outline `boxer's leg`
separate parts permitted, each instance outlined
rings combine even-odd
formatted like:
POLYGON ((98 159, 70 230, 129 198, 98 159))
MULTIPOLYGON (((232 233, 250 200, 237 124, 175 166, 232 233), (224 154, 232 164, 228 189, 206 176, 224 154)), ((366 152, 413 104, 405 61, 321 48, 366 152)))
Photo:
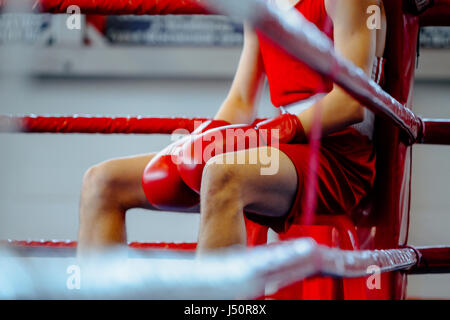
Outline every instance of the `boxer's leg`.
POLYGON ((246 236, 243 212, 244 208, 261 215, 280 216, 287 214, 295 198, 298 184, 297 173, 294 165, 285 153, 277 149, 271 148, 264 148, 269 155, 272 151, 273 160, 279 163, 272 163, 272 170, 267 170, 268 165, 263 164, 262 158, 258 156, 263 149, 259 148, 236 152, 237 155, 245 156, 247 164, 220 164, 226 162, 226 155, 216 156, 208 162, 203 173, 201 192, 201 219, 198 243, 198 254, 221 247, 236 245, 246 245, 246 236), (249 164, 250 159, 258 159, 255 164, 249 164))
POLYGON ((151 205, 147 201, 142 188, 142 174, 146 166, 154 154, 136 156, 111 160, 99 164, 89 169, 84 176, 81 195, 80 208, 80 224, 78 240, 79 244, 78 248, 82 251, 88 248, 92 248, 115 244, 125 243, 126 239, 125 218, 125 214, 128 209, 135 208, 146 208, 151 209, 151 205))

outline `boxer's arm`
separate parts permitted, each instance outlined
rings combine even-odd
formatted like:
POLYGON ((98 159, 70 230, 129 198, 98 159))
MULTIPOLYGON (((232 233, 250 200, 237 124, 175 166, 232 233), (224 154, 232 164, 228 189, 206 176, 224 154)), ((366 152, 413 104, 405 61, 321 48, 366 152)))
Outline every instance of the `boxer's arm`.
POLYGON ((244 45, 239 64, 229 92, 226 98, 215 117, 215 119, 225 120, 231 123, 247 124, 252 123, 256 116, 257 107, 260 98, 264 83, 264 70, 260 53, 258 39, 256 33, 247 26, 244 26, 244 45))
MULTIPOLYGON (((370 30, 367 26, 367 8, 371 5, 380 5, 380 0, 326 0, 326 7, 329 15, 333 21, 334 29, 334 43, 336 51, 359 67, 365 71, 367 75, 371 74, 373 59, 375 55, 376 45, 376 30, 370 30)), ((328 94, 319 102, 322 107, 322 116, 321 120, 322 128, 322 134, 325 135, 341 129, 347 126, 360 122, 364 119, 364 111, 360 104, 339 87, 335 85, 332 91, 328 94)), ((314 115, 314 106, 302 112, 299 116, 306 133, 310 132, 312 126, 314 115)))

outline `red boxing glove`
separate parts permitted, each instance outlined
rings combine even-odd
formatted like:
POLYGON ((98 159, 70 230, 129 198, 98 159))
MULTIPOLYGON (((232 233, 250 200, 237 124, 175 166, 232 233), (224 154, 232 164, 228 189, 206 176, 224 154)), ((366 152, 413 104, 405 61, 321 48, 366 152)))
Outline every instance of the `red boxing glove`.
POLYGON ((253 126, 247 125, 232 125, 206 131, 188 142, 184 143, 179 154, 180 160, 178 164, 178 169, 181 177, 186 184, 193 190, 200 193, 201 181, 203 170, 205 165, 212 157, 224 153, 237 151, 247 149, 250 147, 256 147, 258 143, 258 135, 253 126))
POLYGON ((222 127, 230 125, 231 124, 227 121, 223 120, 217 120, 211 119, 213 120, 209 120, 202 123, 196 128, 194 130, 191 134, 193 135, 197 134, 201 134, 211 129, 222 127))
POLYGON ((193 190, 200 193, 201 182, 204 166, 213 157, 220 154, 228 152, 234 152, 264 145, 272 145, 275 140, 278 143, 303 143, 307 141, 306 135, 300 120, 297 116, 289 114, 284 114, 272 119, 260 122, 256 126, 248 125, 232 125, 206 131, 188 142, 184 143, 180 151, 179 156, 178 170, 183 181, 193 190))
POLYGON ((258 123, 255 128, 260 133, 260 137, 269 145, 275 140, 273 139, 278 139, 278 144, 299 143, 303 143, 307 142, 307 137, 304 130, 303 126, 299 118, 295 115, 287 113, 265 121, 258 123))
POLYGON ((142 182, 145 195, 152 206, 161 210, 173 210, 190 208, 196 206, 199 202, 199 196, 186 185, 181 179, 178 172, 176 164, 172 160, 173 155, 169 154, 160 153, 152 159, 144 170, 142 182))
MULTIPOLYGON (((178 153, 184 142, 189 141, 189 137, 187 137, 173 143, 155 156, 148 164, 144 171, 142 181, 144 193, 152 206, 161 210, 168 210, 187 209, 196 206, 199 202, 199 196, 186 185, 180 177, 177 167, 178 157, 178 153)), ((199 134, 212 128, 228 125, 228 122, 219 120, 211 120, 203 123, 194 130, 193 134, 199 134)))

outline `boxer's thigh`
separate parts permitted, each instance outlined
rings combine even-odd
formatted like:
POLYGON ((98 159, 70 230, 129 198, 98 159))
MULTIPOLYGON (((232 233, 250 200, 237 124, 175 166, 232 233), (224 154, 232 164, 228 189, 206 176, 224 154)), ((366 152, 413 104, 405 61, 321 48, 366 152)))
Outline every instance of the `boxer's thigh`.
POLYGON ((294 165, 287 155, 278 149, 270 147, 260 147, 227 154, 211 159, 214 160, 219 160, 217 164, 217 170, 222 170, 223 179, 226 181, 232 180, 236 182, 236 188, 241 195, 245 204, 245 209, 254 213, 262 215, 275 216, 282 216, 288 213, 296 196, 298 181, 296 169, 294 165))

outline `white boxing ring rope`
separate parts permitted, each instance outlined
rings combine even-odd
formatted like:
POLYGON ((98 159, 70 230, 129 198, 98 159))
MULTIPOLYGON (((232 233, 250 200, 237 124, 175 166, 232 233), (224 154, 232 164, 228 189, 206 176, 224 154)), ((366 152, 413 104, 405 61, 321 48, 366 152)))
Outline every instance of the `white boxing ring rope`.
POLYGON ((337 277, 364 277, 370 275, 369 267, 376 266, 380 272, 406 270, 416 265, 418 258, 415 250, 409 248, 401 249, 366 251, 344 251, 317 245, 313 240, 305 238, 266 246, 260 246, 247 250, 231 248, 200 258, 194 258, 193 254, 174 252, 170 253, 154 252, 152 256, 129 258, 126 251, 116 249, 80 264, 80 289, 70 291, 67 286, 68 276, 65 272, 70 263, 61 259, 57 264, 53 261, 34 263, 25 262, 19 258, 0 257, 0 299, 252 299, 263 295, 265 284, 275 284, 282 287, 314 275, 325 275, 337 277))

